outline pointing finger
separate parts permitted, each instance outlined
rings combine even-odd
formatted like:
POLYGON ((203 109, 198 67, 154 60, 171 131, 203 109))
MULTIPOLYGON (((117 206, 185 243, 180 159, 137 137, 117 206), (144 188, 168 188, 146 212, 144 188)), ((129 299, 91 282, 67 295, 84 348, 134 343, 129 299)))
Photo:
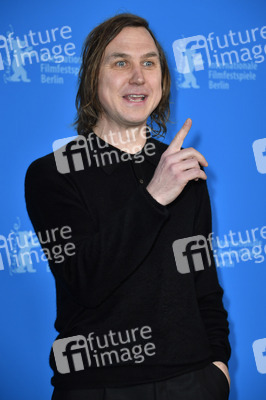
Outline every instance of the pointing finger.
POLYGON ((180 151, 181 148, 184 140, 188 133, 192 125, 192 120, 189 118, 188 118, 182 127, 173 139, 169 146, 168 147, 168 153, 170 153, 170 154, 174 152, 180 151))

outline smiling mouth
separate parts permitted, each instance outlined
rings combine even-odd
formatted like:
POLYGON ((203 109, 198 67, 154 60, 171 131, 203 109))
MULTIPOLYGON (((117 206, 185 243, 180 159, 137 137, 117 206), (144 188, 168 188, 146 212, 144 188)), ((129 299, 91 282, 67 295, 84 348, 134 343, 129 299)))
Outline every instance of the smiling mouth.
POLYGON ((134 94, 130 94, 130 95, 123 96, 123 98, 131 102, 140 102, 144 101, 147 97, 147 96, 143 94, 142 96, 142 94, 138 95, 134 94))

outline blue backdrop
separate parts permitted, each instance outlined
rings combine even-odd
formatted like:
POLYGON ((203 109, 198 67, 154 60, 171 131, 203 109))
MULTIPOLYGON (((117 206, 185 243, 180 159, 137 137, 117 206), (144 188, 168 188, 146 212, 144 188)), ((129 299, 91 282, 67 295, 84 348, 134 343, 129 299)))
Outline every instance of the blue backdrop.
POLYGON ((131 12, 146 18, 166 52, 172 77, 171 105, 171 120, 165 142, 169 143, 187 117, 192 118, 193 125, 184 143, 184 147, 196 147, 210 163, 206 170, 213 214, 213 246, 220 280, 225 292, 225 305, 229 313, 232 354, 229 366, 232 381, 230 400, 266 399, 266 321, 265 317, 266 247, 265 183, 266 175, 266 126, 264 97, 266 86, 266 20, 266 4, 263 0, 222 2, 188 0, 184 1, 132 0, 126 2, 121 0, 89 2, 47 1, 42 3, 25 0, 1 3, 0 48, 1 136, 0 159, 1 177, 0 256, 0 300, 1 318, 0 341, 0 398, 5 400, 30 399, 46 400, 51 397, 52 389, 50 379, 52 374, 48 362, 50 348, 57 334, 53 326, 55 318, 55 288, 54 281, 46 261, 41 258, 40 248, 37 244, 33 263, 21 263, 19 255, 31 250, 30 246, 20 249, 15 247, 15 237, 26 238, 33 229, 27 214, 24 199, 24 178, 27 167, 33 160, 52 151, 52 144, 55 140, 76 135, 71 126, 75 113, 74 104, 82 43, 91 29, 105 19, 121 12, 131 12))

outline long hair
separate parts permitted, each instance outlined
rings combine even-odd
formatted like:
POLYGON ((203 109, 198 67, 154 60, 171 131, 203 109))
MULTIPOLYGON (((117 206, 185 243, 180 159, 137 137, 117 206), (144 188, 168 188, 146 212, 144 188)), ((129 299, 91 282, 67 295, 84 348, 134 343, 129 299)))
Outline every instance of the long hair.
POLYGON ((101 62, 106 46, 126 27, 144 27, 151 34, 159 53, 162 77, 162 97, 157 107, 150 115, 150 127, 157 137, 161 132, 166 133, 166 122, 168 121, 170 114, 169 100, 170 96, 170 87, 171 83, 169 70, 164 52, 151 30, 147 21, 143 18, 133 14, 127 13, 122 13, 108 19, 93 29, 89 34, 85 40, 82 49, 82 61, 78 77, 78 90, 75 102, 77 113, 74 123, 72 125, 76 127, 78 134, 85 134, 91 132, 96 124, 103 110, 98 97, 98 79, 101 62), (158 124, 159 129, 155 130, 153 124, 158 124))

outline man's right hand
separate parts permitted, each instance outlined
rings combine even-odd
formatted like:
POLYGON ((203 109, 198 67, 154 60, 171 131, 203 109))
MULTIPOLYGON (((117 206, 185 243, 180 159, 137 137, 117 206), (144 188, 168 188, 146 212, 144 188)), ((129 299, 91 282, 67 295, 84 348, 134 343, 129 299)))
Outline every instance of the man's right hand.
POLYGON ((174 138, 166 150, 162 155, 159 163, 150 182, 146 188, 147 190, 157 202, 163 205, 167 205, 176 199, 190 180, 207 179, 205 172, 201 170, 200 165, 204 166, 208 166, 208 163, 202 154, 193 148, 181 149, 183 142, 191 127, 192 123, 191 119, 187 119, 183 126, 174 138))

